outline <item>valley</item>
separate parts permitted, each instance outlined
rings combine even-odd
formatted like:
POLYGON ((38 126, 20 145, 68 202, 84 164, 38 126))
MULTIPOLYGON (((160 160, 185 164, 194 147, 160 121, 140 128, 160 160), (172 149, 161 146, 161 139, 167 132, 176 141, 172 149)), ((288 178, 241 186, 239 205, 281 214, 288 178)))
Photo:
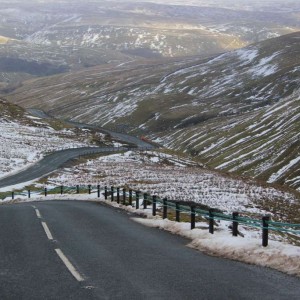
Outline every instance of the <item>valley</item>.
MULTIPOLYGON (((32 188, 51 186, 78 184, 109 184, 127 186, 183 201, 192 201, 230 213, 237 209, 247 215, 271 214, 275 221, 298 222, 300 179, 299 139, 300 125, 300 9, 298 1, 254 1, 251 6, 247 1, 143 1, 88 1, 88 5, 77 1, 61 0, 43 1, 2 1, 0 5, 0 113, 1 141, 0 178, 6 176, 35 164, 49 153, 65 149, 100 146, 109 147, 150 142, 161 147, 150 151, 125 151, 112 155, 98 155, 72 161, 56 172, 28 183, 32 188), (126 134, 135 136, 132 141, 126 134)), ((298 243, 296 237, 275 235, 274 239, 298 243)), ((6 193, 12 189, 25 188, 11 186, 1 190, 6 193)))
POLYGON ((299 33, 294 33, 249 46, 245 48, 219 55, 203 58, 193 57, 148 61, 135 61, 125 64, 111 64, 107 66, 99 66, 71 73, 28 81, 21 87, 6 97, 11 101, 28 108, 35 107, 42 109, 59 118, 104 126, 111 129, 123 128, 132 133, 146 136, 172 149, 185 152, 199 158, 206 164, 211 167, 257 178, 263 180, 287 185, 298 189, 300 184, 297 164, 299 135, 299 33))

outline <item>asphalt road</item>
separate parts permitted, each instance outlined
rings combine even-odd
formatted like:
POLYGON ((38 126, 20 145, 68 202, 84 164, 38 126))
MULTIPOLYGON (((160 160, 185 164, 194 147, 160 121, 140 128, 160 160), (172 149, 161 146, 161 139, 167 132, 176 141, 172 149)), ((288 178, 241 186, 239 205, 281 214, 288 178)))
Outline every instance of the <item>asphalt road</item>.
MULTIPOLYGON (((155 146, 142 140, 137 137, 124 133, 120 133, 105 129, 99 126, 71 121, 64 120, 65 123, 68 123, 76 127, 81 128, 85 128, 99 130, 104 133, 108 134, 113 138, 126 143, 130 143, 135 145, 139 148, 153 149, 156 147, 155 146)), ((46 119, 49 118, 54 118, 45 112, 41 110, 32 108, 27 110, 29 111, 28 112, 37 117, 46 119)))
POLYGON ((186 247, 188 240, 157 229, 145 227, 131 220, 132 215, 127 212, 111 208, 97 202, 53 201, 9 205, 0 205, 0 234, 1 238, 0 253, 0 299, 40 299, 156 299, 220 299, 224 300, 245 299, 299 299, 300 291, 300 279, 271 270, 204 255, 197 251, 186 247), (61 258, 62 253, 69 263, 65 264, 61 258), (66 268, 67 264, 73 273, 66 268))
POLYGON ((10 176, 0 179, 0 188, 17 184, 30 181, 44 176, 56 170, 68 161, 81 155, 85 155, 93 153, 106 153, 117 152, 123 148, 107 147, 84 147, 82 148, 76 148, 63 150, 55 152, 46 156, 41 160, 35 164, 28 168, 20 172, 10 176))

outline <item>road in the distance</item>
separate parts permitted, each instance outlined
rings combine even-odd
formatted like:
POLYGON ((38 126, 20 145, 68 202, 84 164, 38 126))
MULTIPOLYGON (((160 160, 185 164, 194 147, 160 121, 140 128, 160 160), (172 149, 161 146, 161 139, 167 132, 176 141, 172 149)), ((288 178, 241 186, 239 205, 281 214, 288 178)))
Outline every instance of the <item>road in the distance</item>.
MULTIPOLYGON (((104 133, 108 134, 113 138, 125 143, 128 143, 136 145, 139 148, 153 149, 156 147, 152 144, 142 140, 137 137, 124 133, 115 132, 111 130, 105 129, 99 126, 95 125, 82 123, 68 120, 63 120, 64 122, 79 128, 84 128, 98 130, 104 133)), ((31 108, 27 111, 31 114, 37 117, 46 119, 49 118, 54 118, 51 116, 44 111, 37 109, 31 108)))
POLYGON ((216 300, 253 299, 299 299, 300 291, 300 280, 272 270, 208 256, 187 247, 188 240, 157 229, 145 227, 132 221, 128 212, 111 208, 95 202, 55 201, 0 206, 0 234, 1 238, 0 255, 0 299, 103 299, 211 299, 216 300), (55 249, 60 249, 85 281, 77 281, 59 258, 55 249), (41 224, 46 224, 54 240, 49 240, 41 224))
MULTIPOLYGON (((35 164, 28 168, 10 176, 0 179, 0 188, 6 187, 34 180, 47 175, 56 170, 68 161, 77 157, 81 155, 85 155, 91 153, 110 153, 117 152, 123 149, 125 150, 129 148, 123 147, 124 148, 112 147, 84 147, 80 148, 76 148, 57 151, 44 157, 44 158, 35 164)), ((76 126, 82 128, 98 129, 110 135, 114 138, 121 141, 135 145, 136 145, 136 148, 131 148, 132 149, 146 149, 150 150, 155 148, 154 146, 133 136, 121 133, 117 133, 112 131, 102 129, 102 128, 92 125, 85 124, 73 122, 68 122, 76 126)), ((34 109, 30 109, 29 112, 36 116, 41 118, 45 118, 50 117, 42 111, 34 109)))
POLYGON ((51 154, 47 155, 41 160, 30 167, 13 175, 0 179, 0 188, 34 180, 51 173, 56 170, 68 161, 81 155, 85 155, 95 153, 110 153, 119 151, 124 148, 106 147, 83 147, 81 148, 75 148, 57 151, 51 154))

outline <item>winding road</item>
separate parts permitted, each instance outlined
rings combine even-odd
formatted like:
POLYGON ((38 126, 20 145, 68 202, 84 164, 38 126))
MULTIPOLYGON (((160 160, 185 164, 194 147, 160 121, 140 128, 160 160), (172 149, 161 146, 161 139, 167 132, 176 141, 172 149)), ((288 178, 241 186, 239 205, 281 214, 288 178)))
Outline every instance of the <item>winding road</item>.
MULTIPOLYGON (((135 145, 140 148, 143 148, 152 149, 156 147, 154 145, 142 140, 137 137, 133 136, 123 133, 116 132, 109 130, 103 128, 95 125, 88 124, 72 121, 66 120, 62 120, 66 123, 74 126, 80 128, 94 129, 110 135, 113 138, 121 141, 126 143, 130 143, 135 145)), ((54 118, 41 110, 30 108, 32 109, 28 109, 28 112, 33 115, 37 117, 46 119, 49 118, 54 118)))
POLYGON ((36 179, 47 175, 51 173, 56 170, 69 160, 76 158, 82 155, 85 155, 99 153, 112 153, 124 150, 127 148, 107 147, 84 147, 82 148, 76 148, 61 150, 45 156, 45 157, 30 167, 13 175, 0 179, 0 188, 4 187, 18 184, 36 179))
MULTIPOLYGON (((5 177, 0 179, 0 188, 2 188, 31 181, 47 175, 55 171, 65 163, 70 160, 83 155, 99 153, 112 153, 130 149, 125 147, 83 147, 81 148, 76 148, 57 151, 51 154, 47 155, 40 161, 28 168, 13 175, 5 177)), ((136 137, 121 133, 110 131, 97 126, 68 121, 66 122, 80 128, 86 128, 100 130, 108 134, 113 138, 126 143, 134 144, 137 148, 129 148, 131 149, 151 149, 155 148, 153 145, 141 140, 136 137)), ((42 118, 52 118, 41 110, 32 109, 27 110, 33 115, 42 118)))
POLYGON ((0 255, 0 299, 56 299, 88 300, 93 299, 154 299, 164 299, 181 300, 185 299, 242 300, 268 299, 293 300, 300 299, 300 279, 272 270, 209 256, 187 247, 189 240, 157 229, 146 227, 133 221, 134 215, 125 211, 109 207, 100 202, 62 201, 46 201, 12 205, 0 205, 0 234, 1 238, 0 255))

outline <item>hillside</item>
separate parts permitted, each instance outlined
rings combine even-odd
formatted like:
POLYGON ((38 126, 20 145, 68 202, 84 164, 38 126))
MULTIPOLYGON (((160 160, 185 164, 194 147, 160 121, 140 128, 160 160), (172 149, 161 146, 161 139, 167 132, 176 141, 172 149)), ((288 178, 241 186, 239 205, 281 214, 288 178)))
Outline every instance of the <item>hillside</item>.
POLYGON ((297 160, 298 155, 299 109, 297 104, 299 99, 299 68, 300 54, 299 49, 300 33, 294 33, 217 56, 205 58, 194 57, 167 61, 135 62, 128 64, 101 66, 66 75, 51 76, 51 80, 40 79, 27 82, 7 99, 26 107, 35 107, 43 109, 56 116, 111 127, 121 126, 138 134, 151 135, 153 139, 158 137, 163 145, 198 156, 202 160, 210 166, 256 177, 273 182, 284 183, 298 188, 300 184, 297 178, 299 176, 297 160))

